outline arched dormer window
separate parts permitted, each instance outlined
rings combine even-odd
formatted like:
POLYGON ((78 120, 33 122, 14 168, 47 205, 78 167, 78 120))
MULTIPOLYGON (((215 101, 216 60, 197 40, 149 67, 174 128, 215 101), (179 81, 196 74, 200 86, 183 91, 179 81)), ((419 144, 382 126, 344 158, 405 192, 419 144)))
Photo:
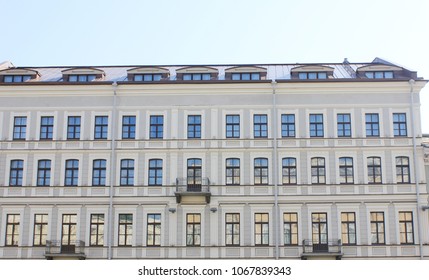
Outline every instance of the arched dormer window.
POLYGON ((75 68, 67 69, 62 71, 63 79, 63 81, 68 82, 87 82, 100 81, 104 80, 105 75, 105 71, 95 68, 82 68, 78 67, 80 68, 75 68))
POLYGON ((240 80, 244 81, 261 80, 266 80, 267 74, 267 69, 262 67, 250 66, 241 66, 237 67, 232 67, 225 70, 225 80, 232 80, 236 81, 240 80))
POLYGON ((40 76, 39 72, 36 71, 31 69, 25 68, 11 68, 4 70, 0 71, 0 82, 3 83, 21 83, 30 81, 35 80, 37 80, 40 76))
POLYGON ((217 80, 218 76, 218 71, 216 68, 208 67, 190 66, 192 67, 187 67, 181 68, 176 70, 176 80, 191 81, 200 81, 217 80))
POLYGON ((127 73, 128 81, 141 82, 154 82, 164 80, 168 80, 170 76, 169 70, 164 68, 156 67, 136 67, 138 68, 133 68, 128 70, 127 73))
POLYGON ((373 79, 392 79, 399 75, 402 71, 403 69, 399 67, 395 66, 388 65, 382 64, 371 64, 373 65, 368 65, 360 67, 357 69, 357 73, 358 77, 362 78, 373 79))
POLYGON ((302 66, 294 67, 291 71, 291 79, 310 80, 322 80, 326 79, 333 78, 333 76, 334 68, 326 66, 320 65, 306 65, 302 66))

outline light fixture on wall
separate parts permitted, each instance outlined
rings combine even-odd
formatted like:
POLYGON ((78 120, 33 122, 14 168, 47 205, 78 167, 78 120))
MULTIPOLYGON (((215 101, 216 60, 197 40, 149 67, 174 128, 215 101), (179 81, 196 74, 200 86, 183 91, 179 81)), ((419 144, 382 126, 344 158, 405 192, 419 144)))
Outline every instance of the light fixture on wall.
POLYGON ((422 206, 422 210, 425 211, 429 209, 429 205, 425 206, 422 206))
POLYGON ((212 207, 211 209, 210 207, 210 211, 213 213, 217 212, 218 209, 216 207, 212 207))
POLYGON ((176 212, 176 208, 169 208, 169 212, 173 214, 176 212))

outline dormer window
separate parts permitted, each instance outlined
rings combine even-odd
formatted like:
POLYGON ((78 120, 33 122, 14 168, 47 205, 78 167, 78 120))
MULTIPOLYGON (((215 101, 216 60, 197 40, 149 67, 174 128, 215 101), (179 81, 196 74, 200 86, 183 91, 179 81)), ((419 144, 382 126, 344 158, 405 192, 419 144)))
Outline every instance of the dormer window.
POLYGON ((298 75, 299 79, 305 80, 307 79, 311 80, 320 79, 327 79, 327 72, 300 72, 298 75))
POLYGON ((310 80, 323 80, 328 79, 333 77, 334 68, 328 66, 320 65, 306 65, 302 66, 299 66, 292 69, 291 70, 291 79, 310 80))
POLYGON ((393 71, 367 71, 366 73, 365 71, 365 76, 370 79, 392 79, 394 78, 393 71))
POLYGON ((104 71, 99 69, 93 68, 74 68, 70 69, 67 69, 62 71, 63 77, 63 81, 68 82, 83 83, 96 81, 100 81, 104 79, 105 75, 104 71))
POLYGON ((164 80, 168 80, 169 76, 169 70, 164 68, 156 67, 139 67, 131 69, 127 70, 128 76, 127 75, 128 81, 141 82, 158 82, 164 80))
POLYGON ((250 81, 265 80, 267 75, 267 69, 262 67, 250 66, 242 66, 238 67, 235 67, 229 68, 225 70, 225 80, 242 81, 250 81))
POLYGON ((0 82, 5 83, 21 83, 36 79, 40 76, 38 72, 34 70, 25 68, 9 68, 11 69, 7 69, 0 71, 0 82))
POLYGON ((218 70, 214 68, 208 67, 193 66, 191 67, 187 67, 181 68, 176 70, 176 80, 191 81, 205 81, 216 80, 218 77, 218 70))

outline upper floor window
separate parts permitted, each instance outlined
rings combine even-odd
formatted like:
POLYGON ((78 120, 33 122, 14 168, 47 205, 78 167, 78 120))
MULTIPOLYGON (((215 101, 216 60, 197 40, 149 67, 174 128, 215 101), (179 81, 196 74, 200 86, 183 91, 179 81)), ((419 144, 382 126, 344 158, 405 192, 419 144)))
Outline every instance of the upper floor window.
POLYGON ((407 136, 407 129, 406 114, 404 113, 394 113, 393 116, 393 122, 394 136, 407 136))
POLYGON ((52 140, 53 138, 53 131, 54 121, 54 117, 50 116, 48 117, 41 117, 40 137, 41 140, 52 140))
POLYGON ((269 214, 267 213, 255 213, 255 225, 254 223, 255 229, 255 245, 269 245, 269 214))
POLYGON ((256 158, 254 161, 254 184, 257 185, 268 185, 268 159, 266 158, 256 158))
POLYGON ((162 78, 162 74, 135 74, 134 77, 134 81, 142 81, 147 82, 156 81, 160 81, 162 78))
POLYGON ((78 140, 80 139, 81 125, 81 117, 79 116, 69 116, 68 118, 67 135, 67 139, 70 140, 78 140))
POLYGON ((95 186, 105 186, 106 184, 106 160, 102 159, 98 159, 93 161, 93 168, 92 185, 95 186))
POLYGON ((150 116, 150 139, 163 139, 163 116, 157 115, 155 116, 150 116))
POLYGON ((352 184, 354 183, 353 164, 353 158, 351 157, 340 157, 339 160, 339 166, 340 180, 340 184, 352 184))
POLYGON ((107 139, 108 131, 108 116, 96 116, 95 119, 95 124, 94 139, 107 139))
POLYGON ((13 160, 11 161, 10 172, 9 185, 12 186, 22 186, 23 174, 23 169, 24 161, 22 160, 13 160))
POLYGON ((310 137, 322 137, 324 136, 323 119, 323 114, 310 114, 310 137))
POLYGON ((377 113, 367 113, 366 115, 365 113, 366 129, 366 136, 380 136, 379 121, 379 114, 377 113))
POLYGON ((404 156, 398 156, 400 157, 396 157, 396 182, 399 183, 410 183, 410 171, 409 158, 404 156))
POLYGON ((314 157, 316 158, 311 158, 311 180, 312 184, 326 184, 326 180, 325 159, 321 157, 314 157))
POLYGON ((294 158, 288 157, 290 158, 283 158, 282 161, 282 181, 283 185, 296 184, 297 184, 297 168, 296 159, 294 158))
POLYGON ((393 71, 366 71, 365 74, 366 77, 370 79, 390 79, 394 78, 393 71))
POLYGON ((260 73, 232 73, 231 78, 233 80, 260 80, 260 73))
POLYGON ((240 244, 240 214, 238 213, 226 213, 225 218, 225 244, 228 246, 239 246, 240 244))
POLYGON ((136 117, 134 116, 123 116, 122 119, 122 139, 135 139, 136 127, 136 117))
POLYGON ((70 159, 72 160, 66 160, 65 166, 66 164, 65 173, 65 186, 77 186, 78 184, 78 177, 79 161, 75 159, 70 159))
POLYGON ((46 214, 35 214, 34 219, 34 226, 33 241, 33 245, 36 246, 45 246, 48 232, 48 215, 46 214))
POLYGON ((240 185, 240 159, 236 158, 230 158, 226 159, 226 185, 240 185))
POLYGON ((399 213, 399 218, 400 238, 400 243, 403 244, 414 244, 414 237, 413 216, 413 212, 411 211, 402 211, 400 212, 399 213))
POLYGON ((371 184, 381 184, 382 182, 382 175, 381 162, 381 158, 379 157, 369 157, 367 158, 368 178, 368 183, 371 184))
POLYGON ((295 137, 295 115, 293 114, 282 114, 281 117, 281 129, 282 137, 295 137))
POLYGON ((162 166, 163 164, 162 159, 153 159, 149 160, 149 179, 148 184, 151 186, 161 186, 162 184, 162 166))
POLYGON ((90 246, 103 246, 104 244, 104 227, 105 221, 104 214, 91 214, 90 229, 90 246))
POLYGON ((200 139, 201 137, 201 115, 189 115, 188 118, 188 122, 187 135, 188 139, 200 139))
POLYGON ((48 186, 50 185, 51 175, 51 160, 40 160, 38 161, 37 180, 37 186, 48 186))
POLYGON ((338 137, 351 137, 351 118, 350 114, 337 114, 337 133, 338 137))
POLYGON ((134 160, 132 159, 125 159, 121 160, 121 166, 120 181, 120 185, 123 186, 130 186, 134 185, 134 160))
POLYGON ((205 80, 211 80, 211 74, 209 73, 186 73, 188 74, 183 74, 183 80, 187 81, 194 80, 198 81, 205 80))
POLYGON ((370 213, 371 227, 371 242, 373 245, 384 244, 385 244, 385 229, 384 216, 384 212, 372 212, 370 213))
POLYGON ((68 77, 68 81, 71 82, 90 82, 95 80, 96 79, 96 75, 90 74, 81 74, 77 75, 69 75, 68 77))
POLYGON ((303 79, 307 80, 307 79, 311 80, 318 79, 327 79, 327 73, 325 72, 300 72, 298 75, 299 79, 303 79))
POLYGON ((238 115, 226 115, 226 138, 240 138, 240 116, 238 115))
POLYGON ((296 213, 285 213, 283 214, 284 224, 284 245, 298 245, 298 214, 296 213))
POLYGON ((147 246, 160 246, 161 244, 161 214, 148 214, 147 217, 147 246))
POLYGON ((25 140, 26 138, 27 119, 27 117, 23 117, 19 116, 21 117, 14 117, 13 139, 14 140, 25 140))
POLYGON ((32 76, 30 75, 4 75, 3 78, 3 82, 6 83, 16 83, 25 82, 32 79, 32 76))
POLYGON ((19 238, 20 217, 20 215, 18 214, 7 214, 6 219, 6 232, 5 237, 6 235, 5 242, 5 246, 18 246, 19 238))
POLYGON ((200 246, 201 244, 201 214, 197 214, 191 213, 186 215, 186 245, 189 246, 200 246))
POLYGON ((267 138, 268 136, 268 119, 266 114, 255 114, 254 117, 254 137, 257 138, 267 138))
POLYGON ((132 245, 133 225, 133 215, 131 214, 119 214, 118 237, 118 246, 130 246, 132 245))
POLYGON ((342 212, 341 215, 341 232, 342 240, 341 240, 343 244, 352 245, 356 244, 356 216, 354 212, 342 212))

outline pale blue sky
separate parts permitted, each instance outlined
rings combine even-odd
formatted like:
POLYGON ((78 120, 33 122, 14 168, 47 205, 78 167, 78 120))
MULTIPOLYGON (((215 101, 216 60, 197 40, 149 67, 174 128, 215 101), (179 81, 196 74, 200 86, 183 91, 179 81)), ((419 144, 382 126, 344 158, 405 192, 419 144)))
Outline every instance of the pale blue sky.
MULTIPOLYGON (((428 45, 429 23, 429 0, 272 0, 215 0, 120 0, 75 0, 71 1, 47 0, 0 0, 0 20, 2 24, 2 34, 0 38, 0 61, 9 60, 16 66, 99 65, 182 64, 259 63, 330 62, 341 62, 347 57, 350 62, 368 62, 378 56, 416 71, 419 75, 429 79, 429 49, 428 45)), ((423 131, 429 134, 429 84, 422 92, 423 131)))

